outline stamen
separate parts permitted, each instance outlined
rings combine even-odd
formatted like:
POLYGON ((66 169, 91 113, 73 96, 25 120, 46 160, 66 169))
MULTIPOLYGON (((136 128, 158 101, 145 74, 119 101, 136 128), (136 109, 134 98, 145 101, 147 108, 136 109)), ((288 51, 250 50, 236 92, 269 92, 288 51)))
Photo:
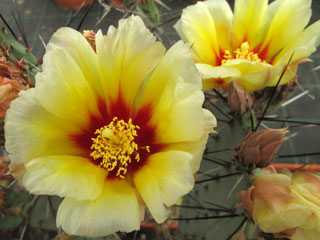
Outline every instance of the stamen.
POLYGON ((90 148, 94 151, 89 155, 96 161, 100 161, 100 166, 104 168, 110 172, 115 170, 116 174, 119 178, 124 179, 128 169, 127 170, 128 165, 134 160, 137 164, 140 160, 140 155, 137 149, 144 149, 150 154, 150 146, 139 147, 134 141, 135 137, 138 136, 136 131, 140 129, 140 126, 132 124, 132 119, 129 119, 128 124, 123 120, 118 120, 116 116, 108 125, 96 130, 94 134, 98 135, 96 138, 92 138, 93 143, 90 148))
MULTIPOLYGON (((226 50, 224 54, 223 59, 220 63, 224 64, 234 59, 245 59, 251 61, 256 61, 260 62, 262 61, 259 57, 257 53, 251 52, 249 50, 249 46, 248 42, 243 42, 240 47, 241 48, 237 48, 233 53, 233 55, 230 51, 226 50)), ((263 62, 265 62, 264 60, 263 62)))

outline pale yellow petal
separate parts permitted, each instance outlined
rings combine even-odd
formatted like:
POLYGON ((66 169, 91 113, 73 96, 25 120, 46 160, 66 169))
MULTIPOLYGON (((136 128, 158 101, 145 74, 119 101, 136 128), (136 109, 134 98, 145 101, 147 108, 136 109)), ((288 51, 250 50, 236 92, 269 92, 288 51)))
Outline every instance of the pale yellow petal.
POLYGON ((181 83, 176 86, 176 90, 172 100, 167 102, 162 102, 155 110, 151 120, 151 124, 156 126, 156 143, 169 143, 187 141, 194 141, 200 139, 203 134, 204 126, 204 120, 202 110, 202 106, 204 99, 203 92, 199 90, 193 85, 181 83))
POLYGON ((178 151, 168 151, 154 154, 148 159, 148 163, 134 175, 134 183, 138 191, 155 220, 159 223, 163 223, 167 216, 166 206, 170 206, 176 203, 179 199, 181 197, 186 194, 192 189, 194 182, 192 171, 189 164, 192 157, 192 155, 186 152, 178 151))
POLYGON ((196 173, 199 170, 201 161, 202 159, 208 137, 208 133, 214 132, 213 128, 216 127, 217 123, 215 118, 209 110, 205 109, 203 109, 203 116, 205 120, 205 124, 204 131, 203 135, 199 140, 191 142, 183 142, 170 144, 166 147, 164 151, 175 150, 187 152, 191 154, 193 156, 190 160, 190 166, 192 170, 192 173, 196 173))
POLYGON ((209 90, 223 85, 227 85, 233 80, 231 79, 241 75, 241 73, 237 68, 225 66, 214 66, 207 64, 197 63, 196 66, 202 78, 203 90, 209 90))
POLYGON ((13 162, 11 161, 10 165, 9 166, 9 171, 8 173, 14 176, 15 179, 18 180, 19 183, 22 184, 22 180, 25 173, 26 172, 25 165, 24 163, 18 162, 19 163, 13 162))
POLYGON ((279 52, 279 51, 289 43, 299 34, 300 34, 307 24, 311 16, 311 0, 277 0, 270 4, 268 8, 265 16, 264 21, 263 31, 267 29, 267 35, 259 37, 263 43, 261 49, 268 47, 267 55, 266 59, 269 59, 279 52))
MULTIPOLYGON (((312 211, 306 207, 299 205, 293 204, 289 204, 286 208, 281 211, 276 213, 268 211, 260 211, 260 217, 254 219, 258 222, 260 230, 265 232, 272 233, 278 233, 288 229, 294 228, 303 225, 312 214, 312 211)), ((254 212, 259 211, 254 208, 254 212)), ((257 217, 259 215, 256 213, 257 217)), ((257 207, 258 209, 258 204, 257 207)))
POLYGON ((206 4, 202 2, 198 2, 197 4, 188 7, 184 9, 181 18, 175 26, 175 28, 180 36, 182 40, 183 40, 191 45, 194 57, 197 62, 207 63, 208 64, 215 65, 217 61, 217 57, 220 53, 218 40, 214 20, 206 4))
POLYGON ((105 179, 107 175, 107 171, 97 165, 95 165, 85 158, 73 156, 59 155, 33 159, 26 164, 26 172, 23 179, 23 184, 32 194, 38 194, 57 195, 61 197, 68 197, 80 200, 94 200, 101 194, 104 186, 105 179))
POLYGON ((165 51, 164 47, 160 42, 156 42, 155 38, 145 26, 140 17, 132 16, 127 19, 121 20, 120 19, 118 28, 110 27, 106 37, 104 37, 100 31, 96 37, 96 44, 97 54, 99 61, 99 65, 104 81, 102 82, 104 94, 113 100, 116 100, 119 94, 125 99, 128 104, 133 104, 139 89, 143 83, 154 69, 159 62, 165 51))
POLYGON ((163 99, 172 99, 176 87, 179 82, 183 82, 188 83, 194 85, 199 89, 201 89, 201 79, 199 74, 196 68, 190 51, 188 46, 181 41, 179 41, 172 46, 166 53, 155 70, 147 81, 142 101, 142 105, 146 105, 151 103, 155 108, 159 103, 161 101, 166 101, 163 99))
POLYGON ((77 130, 77 126, 71 122, 66 121, 46 111, 39 103, 35 96, 36 89, 28 89, 30 90, 20 92, 20 97, 13 101, 9 110, 7 111, 5 125, 6 141, 5 146, 10 158, 12 162, 17 163, 21 162, 26 162, 34 158, 45 156, 60 154, 72 155, 75 154, 80 154, 79 150, 74 148, 67 135, 77 130))
POLYGON ((81 71, 84 77, 91 87, 93 89, 97 92, 99 96, 103 97, 102 86, 102 82, 105 81, 101 76, 99 69, 98 62, 96 54, 91 46, 81 33, 71 28, 63 27, 58 30, 52 37, 49 42, 47 46, 47 52, 58 49, 63 49, 75 62, 78 67, 81 71))
POLYGON ((178 42, 167 52, 151 76, 146 86, 141 105, 151 105, 152 109, 152 118, 148 124, 156 127, 156 143, 188 141, 193 141, 198 139, 202 136, 204 124, 201 108, 204 98, 201 88, 201 81, 192 59, 190 52, 185 44, 178 42))
POLYGON ((41 105, 48 111, 57 116, 66 120, 71 121, 76 125, 83 127, 87 126, 88 124, 90 113, 97 115, 99 114, 97 104, 98 100, 96 94, 90 86, 83 73, 83 69, 81 69, 72 56, 68 55, 66 51, 62 49, 54 49, 46 53, 44 57, 43 72, 36 75, 36 97, 41 105))
POLYGON ((196 66, 200 74, 203 79, 217 78, 226 79, 224 78, 236 77, 240 75, 241 73, 238 69, 231 66, 230 67, 226 66, 217 66, 217 67, 207 64, 198 63, 196 66))
POLYGON ((208 139, 208 135, 206 132, 200 139, 200 140, 192 142, 184 142, 172 144, 169 144, 165 149, 166 151, 170 150, 174 150, 187 152, 191 154, 193 157, 191 158, 189 163, 192 170, 193 175, 194 174, 199 170, 201 161, 203 156, 203 153, 205 149, 207 140, 208 139))
POLYGON ((208 0, 203 3, 207 6, 207 7, 213 19, 216 32, 219 45, 221 49, 230 49, 231 47, 231 39, 232 29, 233 15, 232 11, 227 1, 223 0, 208 0))
POLYGON ((94 237, 105 236, 119 231, 124 232, 129 232, 140 229, 140 210, 137 198, 134 191, 127 182, 123 181, 111 180, 113 181, 105 181, 104 189, 101 195, 96 199, 92 201, 87 200, 83 201, 79 201, 69 198, 65 198, 59 207, 57 215, 57 227, 61 226, 64 231, 69 234, 74 235, 90 237, 94 237))
POLYGON ((281 70, 281 66, 273 66, 267 63, 255 61, 251 61, 239 59, 234 59, 223 65, 227 67, 231 67, 235 68, 241 72, 241 75, 235 78, 234 79, 244 88, 249 92, 263 89, 270 81, 274 80, 281 70))
POLYGON ((251 47, 255 47, 257 44, 257 36, 261 29, 263 23, 263 19, 268 5, 268 0, 235 0, 234 15, 233 30, 232 34, 233 40, 233 45, 234 49, 238 48, 242 42, 248 41, 251 47))
POLYGON ((297 228, 295 232, 290 238, 292 240, 318 240, 320 235, 320 231, 316 229, 309 229, 297 228))

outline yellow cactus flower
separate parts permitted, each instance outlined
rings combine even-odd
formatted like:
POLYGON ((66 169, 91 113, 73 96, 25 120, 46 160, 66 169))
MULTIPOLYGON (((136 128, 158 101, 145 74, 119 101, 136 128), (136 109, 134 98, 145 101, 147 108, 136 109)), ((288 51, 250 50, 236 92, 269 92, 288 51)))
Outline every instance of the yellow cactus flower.
POLYGON ((94 237, 106 235, 118 231, 128 232, 139 229, 143 211, 146 205, 157 223, 163 223, 167 216, 167 207, 176 203, 180 197, 188 193, 194 185, 194 173, 198 170, 208 135, 216 124, 214 116, 207 110, 202 108, 204 96, 201 90, 201 79, 195 67, 189 47, 180 40, 165 53, 165 48, 147 29, 139 17, 133 16, 119 22, 118 28, 111 26, 105 37, 100 30, 95 36, 95 50, 81 33, 69 28, 61 28, 51 38, 44 57, 43 72, 37 74, 35 88, 20 92, 20 97, 13 101, 6 117, 5 126, 6 148, 12 161, 10 168, 11 173, 21 180, 22 184, 33 194, 57 195, 64 198, 57 212, 57 227, 61 226, 68 234, 94 237))
POLYGON ((203 89, 206 90, 219 87, 226 89, 231 81, 235 80, 248 91, 255 91, 260 90, 267 86, 275 86, 284 67, 288 62, 292 54, 294 54, 290 65, 281 81, 284 84, 295 78, 298 64, 308 61, 307 57, 313 53, 320 42, 320 20, 305 29, 311 16, 311 0, 277 0, 268 5, 268 0, 236 0, 233 14, 226 0, 209 0, 204 2, 200 2, 183 10, 181 18, 175 26, 178 33, 183 40, 191 45, 195 62, 203 80, 203 89))
POLYGON ((257 221, 261 230, 267 233, 273 233, 277 237, 288 238, 294 240, 303 240, 307 239, 314 240, 319 239, 320 233, 320 176, 306 172, 300 172, 290 173, 287 169, 280 173, 268 174, 257 177, 254 181, 254 187, 249 189, 248 194, 250 194, 252 202, 246 205, 246 208, 250 210, 252 207, 252 218, 257 221))

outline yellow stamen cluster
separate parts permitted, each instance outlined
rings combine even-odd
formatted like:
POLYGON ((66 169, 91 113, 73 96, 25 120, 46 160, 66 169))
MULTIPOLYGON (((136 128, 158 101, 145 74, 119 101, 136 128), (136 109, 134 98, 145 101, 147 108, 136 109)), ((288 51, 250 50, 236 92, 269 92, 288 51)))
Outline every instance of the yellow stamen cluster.
MULTIPOLYGON (((94 134, 99 135, 95 138, 92 138, 93 143, 91 147, 93 151, 90 155, 95 160, 101 160, 100 166, 111 172, 117 168, 116 176, 124 179, 127 172, 128 164, 132 162, 133 158, 136 162, 140 162, 140 156, 138 152, 138 145, 134 141, 134 139, 137 135, 137 129, 141 128, 137 125, 133 125, 131 117, 127 123, 123 120, 119 120, 116 116, 108 125, 96 130, 94 134)), ((143 147, 146 151, 150 152, 150 146, 143 147)))
POLYGON ((240 47, 235 50, 233 54, 230 51, 226 50, 223 57, 224 58, 221 63, 224 64, 228 62, 233 59, 245 59, 251 61, 256 61, 261 62, 261 60, 258 55, 258 54, 249 51, 249 46, 248 42, 243 42, 240 47))

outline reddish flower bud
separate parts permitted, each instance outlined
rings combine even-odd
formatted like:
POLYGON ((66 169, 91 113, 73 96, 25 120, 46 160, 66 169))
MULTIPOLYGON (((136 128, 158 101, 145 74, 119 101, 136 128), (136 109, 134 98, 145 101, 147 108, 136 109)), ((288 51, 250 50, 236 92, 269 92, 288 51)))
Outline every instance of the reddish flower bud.
POLYGON ((259 167, 263 167, 271 163, 274 159, 276 153, 284 140, 284 136, 288 131, 285 129, 268 129, 260 131, 248 133, 242 140, 239 145, 239 149, 238 156, 241 162, 248 166, 259 167))
POLYGON ((246 91, 235 81, 234 81, 229 85, 228 94, 228 104, 231 111, 241 115, 247 112, 252 106, 252 98, 250 94, 246 91))

